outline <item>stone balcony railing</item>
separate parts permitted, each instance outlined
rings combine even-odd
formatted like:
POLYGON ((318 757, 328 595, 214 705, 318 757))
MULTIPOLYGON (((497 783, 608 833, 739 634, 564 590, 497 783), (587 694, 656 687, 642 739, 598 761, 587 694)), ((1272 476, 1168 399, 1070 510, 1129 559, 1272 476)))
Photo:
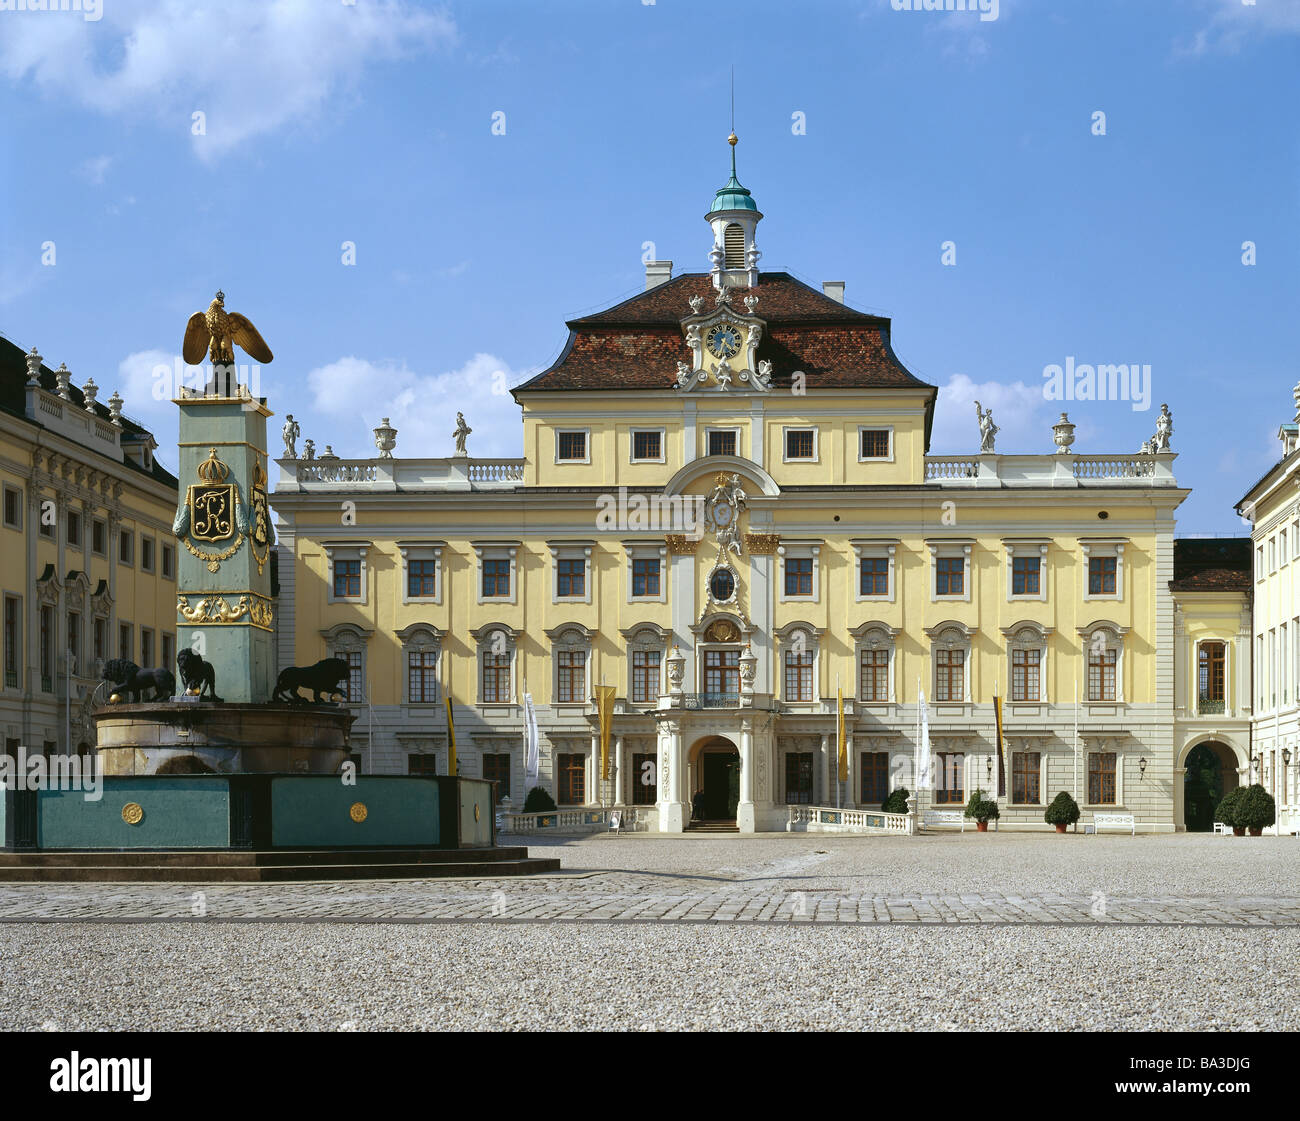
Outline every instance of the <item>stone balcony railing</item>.
POLYGON ((525 460, 521 459, 471 459, 466 456, 440 459, 410 459, 388 458, 356 459, 326 458, 276 460, 281 471, 275 492, 358 491, 377 492, 435 490, 451 491, 510 490, 522 484, 525 460))
POLYGON ((1168 452, 1152 454, 1078 455, 1072 454, 1018 455, 982 454, 959 456, 925 456, 925 481, 953 487, 1078 487, 1137 486, 1168 487, 1177 486, 1172 464, 1177 453, 1168 452))

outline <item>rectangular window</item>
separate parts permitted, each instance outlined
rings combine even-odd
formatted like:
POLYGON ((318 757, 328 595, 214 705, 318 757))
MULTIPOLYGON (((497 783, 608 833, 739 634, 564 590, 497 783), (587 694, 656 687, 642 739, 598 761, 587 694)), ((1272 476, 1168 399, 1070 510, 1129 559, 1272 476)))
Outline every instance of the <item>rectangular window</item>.
POLYGON ((510 669, 510 657, 509 653, 497 654, 488 652, 483 654, 481 703, 508 703, 511 698, 510 669))
POLYGON ((510 769, 511 758, 509 753, 485 753, 482 757, 482 773, 484 779, 494 784, 494 801, 498 803, 511 795, 510 769))
POLYGON ((799 650, 792 649, 785 651, 784 700, 788 702, 809 702, 814 700, 813 677, 813 650, 806 648, 799 650))
POLYGON ((41 500, 38 509, 39 517, 38 532, 40 536, 51 539, 55 539, 55 525, 52 519, 54 515, 53 510, 54 504, 51 499, 41 500))
POLYGON ((883 804, 889 793, 889 781, 888 768, 889 756, 887 752, 861 752, 860 757, 860 806, 877 806, 883 804))
POLYGON ((42 692, 53 692, 54 663, 53 651, 55 620, 53 607, 47 605, 40 607, 39 624, 39 648, 38 652, 42 692))
MULTIPOLYGON (((92 632, 92 655, 97 664, 107 659, 107 620, 101 616, 93 619, 92 632)), ((168 662, 167 668, 171 668, 173 662, 168 662)))
POLYGON ((861 433, 861 459, 889 458, 890 431, 886 429, 863 429, 861 433))
POLYGON ((887 557, 863 557, 860 563, 860 595, 865 596, 888 596, 888 581, 889 561, 887 557))
POLYGON ((65 517, 65 542, 70 547, 80 549, 82 544, 82 518, 81 513, 69 510, 65 517))
POLYGON ((632 701, 638 703, 651 703, 657 701, 660 694, 660 676, 661 652, 657 650, 635 650, 632 654, 632 701))
POLYGON ((739 659, 740 651, 736 649, 714 649, 705 651, 705 694, 717 697, 739 697, 739 659))
POLYGON ((1116 803, 1116 752, 1095 752, 1088 755, 1088 800, 1091 805, 1112 805, 1116 803))
POLYGON ((586 431, 562 431, 557 434, 558 447, 557 458, 562 461, 586 460, 587 456, 586 446, 587 436, 586 431))
POLYGON ((352 704, 364 704, 366 699, 363 676, 362 661, 362 655, 360 651, 336 651, 334 656, 340 658, 348 664, 348 673, 344 690, 346 702, 352 704))
POLYGON ((94 519, 91 526, 91 537, 92 553, 102 557, 107 555, 107 525, 102 519, 94 519))
POLYGON ((1117 557, 1089 557, 1089 595, 1116 595, 1116 567, 1117 557))
POLYGON ((1089 653, 1088 700, 1098 702, 1113 702, 1116 698, 1116 684, 1117 650, 1103 650, 1089 653))
POLYGON ((785 580, 785 596, 811 596, 813 592, 813 558, 787 557, 784 562, 785 580))
MULTIPOLYGON (((408 775, 417 775, 428 776, 437 774, 436 761, 436 754, 414 753, 408 755, 408 775)), ((359 763, 357 769, 360 773, 359 763)))
POLYGON ((134 565, 134 535, 132 531, 122 529, 119 534, 119 563, 126 565, 134 565))
POLYGON ((585 597, 585 579, 586 563, 585 559, 558 559, 557 563, 557 596, 562 598, 569 597, 585 597))
POLYGON ((659 431, 633 431, 633 459, 659 461, 662 457, 662 435, 659 431))
MULTIPOLYGON (((73 659, 72 671, 76 673, 83 672, 80 662, 81 652, 81 616, 79 612, 71 612, 67 612, 67 642, 66 651, 73 659)), ((147 667, 151 664, 146 659, 144 665, 147 667)))
POLYGON ((162 637, 162 654, 161 663, 163 667, 172 670, 176 664, 175 651, 175 637, 169 633, 165 633, 162 637))
POLYGON ((337 559, 333 564, 334 574, 333 578, 335 598, 361 598, 361 561, 337 559))
POLYGON ((723 431, 709 431, 707 435, 708 454, 711 456, 716 455, 728 455, 733 456, 737 454, 736 439, 736 433, 732 429, 723 431))
POLYGON ((1041 754, 1037 752, 1012 752, 1012 802, 1018 804, 1037 804, 1041 803, 1040 778, 1040 770, 1041 754))
POLYGON ((132 627, 130 623, 119 623, 119 634, 118 657, 122 659, 133 660, 133 652, 134 644, 132 627))
POLYGON ((937 557, 936 562, 936 596, 959 596, 964 594, 964 557, 937 557))
POLYGON ((141 627, 140 636, 141 665, 147 668, 153 666, 154 649, 153 645, 154 635, 150 628, 141 627))
POLYGON ((154 570, 154 555, 155 543, 153 539, 148 537, 141 537, 141 571, 151 574, 154 570))
POLYGON ((861 674, 861 701, 866 702, 884 702, 889 700, 888 677, 889 652, 885 649, 873 649, 862 651, 861 674))
POLYGON ((1283 565, 1287 564, 1289 559, 1287 549, 1287 531, 1284 529, 1279 532, 1279 551, 1280 563, 1283 565))
POLYGON ((812 460, 815 455, 815 434, 813 429, 792 429, 786 431, 785 436, 786 445, 785 450, 786 460, 812 460))
POLYGON ((956 752, 938 752, 936 756, 936 804, 960 804, 965 802, 965 795, 963 774, 964 768, 964 753, 956 752))
POLYGON ((557 766, 558 790, 557 803, 568 805, 580 805, 585 803, 585 755, 580 753, 563 753, 558 755, 557 766))
POLYGON ((939 649, 935 656, 935 700, 943 702, 964 702, 964 685, 965 651, 957 649, 939 649))
POLYGON ((633 805, 654 805, 657 801, 657 758, 655 754, 647 753, 633 753, 632 758, 632 768, 631 777, 633 805))
POLYGON ((812 752, 790 752, 785 755, 785 799, 787 804, 811 804, 813 797, 813 767, 814 757, 812 752))
POLYGON ((562 650, 557 652, 557 690, 556 699, 558 703, 584 703, 587 699, 585 685, 586 651, 562 650))
POLYGON ((438 699, 437 690, 437 652, 433 649, 414 649, 407 652, 408 672, 408 703, 436 703, 438 699))
POLYGON ((18 530, 22 530, 22 491, 6 485, 3 489, 3 523, 5 527, 18 530))
POLYGON ((175 578, 175 552, 174 547, 168 544, 164 543, 161 548, 161 573, 162 577, 169 580, 175 578))
POLYGON ((1040 573, 1041 557, 1035 556, 1013 556, 1012 589, 1013 595, 1021 595, 1032 596, 1040 594, 1040 573))
POLYGON ((657 558, 633 559, 632 566, 632 593, 634 597, 656 597, 660 595, 660 560, 657 558))
POLYGON ((1012 651, 1012 701, 1038 701, 1040 697, 1040 687, 1041 649, 1018 649, 1012 651))
POLYGON ((483 560, 482 565, 482 598, 508 598, 510 594, 510 561, 503 559, 497 560, 483 560))
POLYGON ((421 560, 413 559, 408 562, 408 598, 434 597, 436 593, 436 579, 437 561, 430 559, 421 560))
POLYGON ((18 686, 21 673, 21 601, 18 597, 4 596, 3 633, 4 651, 4 683, 6 687, 14 688, 18 686))

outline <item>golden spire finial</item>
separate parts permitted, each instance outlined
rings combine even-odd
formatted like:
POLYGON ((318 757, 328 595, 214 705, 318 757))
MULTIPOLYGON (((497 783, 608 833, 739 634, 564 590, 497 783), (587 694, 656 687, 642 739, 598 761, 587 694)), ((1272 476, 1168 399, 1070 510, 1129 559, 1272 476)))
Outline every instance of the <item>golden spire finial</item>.
POLYGON ((738 138, 734 131, 730 133, 727 139, 728 143, 734 147, 738 142, 738 138))

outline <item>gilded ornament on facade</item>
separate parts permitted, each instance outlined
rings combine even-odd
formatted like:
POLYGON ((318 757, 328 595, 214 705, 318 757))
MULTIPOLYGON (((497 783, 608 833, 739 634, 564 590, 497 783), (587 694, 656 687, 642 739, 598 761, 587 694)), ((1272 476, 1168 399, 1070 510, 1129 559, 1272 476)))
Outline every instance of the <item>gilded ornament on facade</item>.
POLYGON ((122 807, 121 814, 123 821, 129 825, 137 825, 143 820, 143 810, 140 804, 133 802, 128 802, 122 807))
POLYGON ((186 496, 173 522, 173 532, 191 554, 204 561, 210 572, 218 572, 221 562, 234 555, 242 543, 248 520, 248 513, 241 504, 235 484, 226 482, 231 469, 218 458, 216 447, 211 447, 208 458, 195 469, 200 482, 188 485, 186 496), (195 545, 191 539, 206 543, 217 543, 229 540, 233 536, 235 541, 221 552, 207 552, 195 545))
POLYGON ((349 815, 352 821, 359 823, 364 822, 368 816, 368 809, 364 803, 359 801, 352 804, 349 810, 349 815))
POLYGON ((208 624, 233 624, 247 618, 253 625, 266 629, 272 628, 273 610, 269 604, 255 597, 251 599, 246 593, 232 606, 222 595, 215 595, 201 599, 191 607, 188 596, 178 596, 177 612, 185 622, 193 625, 208 624))
POLYGON ((731 620, 720 619, 709 626, 705 633, 705 640, 712 643, 731 643, 740 641, 740 631, 731 620))
POLYGON ((259 576, 263 572, 273 540, 273 533, 269 516, 269 503, 267 493, 267 476, 261 462, 260 456, 255 456, 252 484, 250 488, 250 497, 251 513, 249 534, 250 550, 257 565, 259 576))
POLYGON ((700 539, 685 534, 667 534, 664 540, 669 551, 676 555, 695 555, 701 543, 700 539))
POLYGON ((751 555, 770 555, 775 553, 780 543, 780 534, 748 533, 744 535, 745 547, 751 555))

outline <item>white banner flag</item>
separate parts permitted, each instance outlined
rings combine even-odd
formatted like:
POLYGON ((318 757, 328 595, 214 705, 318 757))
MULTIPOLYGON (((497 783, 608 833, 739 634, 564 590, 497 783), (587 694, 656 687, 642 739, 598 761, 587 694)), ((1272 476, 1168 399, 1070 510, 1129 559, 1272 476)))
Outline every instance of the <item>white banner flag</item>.
POLYGON ((928 719, 928 710, 924 694, 922 691, 919 696, 920 730, 918 746, 917 777, 917 790, 933 789, 932 759, 928 719))
POLYGON ((526 693, 524 697, 525 739, 525 783, 535 785, 538 779, 540 761, 539 756, 539 742, 537 722, 531 695, 526 693))

